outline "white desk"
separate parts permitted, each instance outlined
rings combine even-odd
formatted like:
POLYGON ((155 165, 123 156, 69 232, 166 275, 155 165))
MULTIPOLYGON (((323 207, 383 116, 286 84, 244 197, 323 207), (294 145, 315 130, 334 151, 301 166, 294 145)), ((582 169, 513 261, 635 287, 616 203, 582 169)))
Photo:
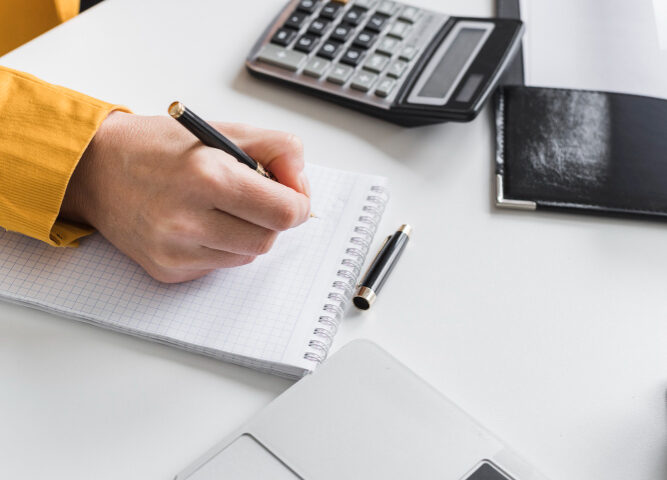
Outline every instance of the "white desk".
MULTIPOLYGON (((416 236, 372 312, 348 315, 335 347, 359 336, 374 339, 463 407, 553 479, 657 480, 667 478, 667 302, 667 228, 665 224, 558 214, 497 211, 492 204, 492 122, 488 108, 474 123, 403 129, 250 77, 243 68, 244 55, 284 0, 224 1, 110 0, 0 60, 4 64, 111 101, 123 102, 142 114, 164 114, 168 103, 178 97, 208 118, 246 122, 294 131, 304 139, 308 160, 335 167, 387 174, 393 184, 393 199, 382 229, 386 233, 405 221, 414 225, 416 236)), ((4 478, 167 479, 290 385, 285 380, 4 303, 0 307, 0 475, 4 478)), ((492 15, 490 0, 421 0, 420 4, 461 14, 492 15)))

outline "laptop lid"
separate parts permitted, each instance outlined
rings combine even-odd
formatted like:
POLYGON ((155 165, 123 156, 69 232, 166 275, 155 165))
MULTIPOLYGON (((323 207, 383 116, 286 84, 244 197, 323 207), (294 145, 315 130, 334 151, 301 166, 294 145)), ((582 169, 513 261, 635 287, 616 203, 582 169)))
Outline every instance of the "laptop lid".
POLYGON ((204 480, 226 478, 250 480, 265 478, 292 479, 296 478, 329 480, 347 478, 482 480, 530 480, 545 479, 500 441, 451 402, 379 347, 369 341, 355 341, 342 348, 315 372, 295 384, 241 428, 176 477, 177 480, 204 480))

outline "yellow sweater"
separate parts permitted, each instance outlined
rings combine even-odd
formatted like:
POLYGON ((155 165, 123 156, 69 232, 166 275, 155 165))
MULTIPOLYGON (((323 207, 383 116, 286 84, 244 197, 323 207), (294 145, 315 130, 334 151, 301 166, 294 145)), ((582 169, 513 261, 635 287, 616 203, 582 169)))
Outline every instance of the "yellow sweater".
POLYGON ((0 56, 63 22, 77 15, 79 10, 80 0, 0 0, 0 56))
MULTIPOLYGON (((78 238, 92 232, 90 228, 57 219, 68 182, 80 158, 100 125, 112 110, 120 108, 59 86, 51 85, 32 76, 0 66, 0 227, 25 234, 55 246, 75 246, 78 238)), ((79 0, 0 0, 0 49, 13 45, 10 36, 24 40, 45 25, 65 19, 77 13, 79 0), (40 14, 29 15, 44 6, 40 14)))

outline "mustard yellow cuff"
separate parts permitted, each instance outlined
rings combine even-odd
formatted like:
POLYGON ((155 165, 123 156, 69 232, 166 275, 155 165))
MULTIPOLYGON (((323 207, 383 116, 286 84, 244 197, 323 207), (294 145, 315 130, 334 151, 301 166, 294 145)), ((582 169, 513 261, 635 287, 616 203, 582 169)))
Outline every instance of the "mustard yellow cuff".
POLYGON ((55 246, 74 246, 78 238, 91 233, 92 229, 57 219, 68 182, 82 155, 101 124, 111 111, 118 109, 128 111, 126 108, 107 103, 68 89, 50 84, 30 75, 0 66, 0 165, 0 225, 8 230, 19 232, 55 246))

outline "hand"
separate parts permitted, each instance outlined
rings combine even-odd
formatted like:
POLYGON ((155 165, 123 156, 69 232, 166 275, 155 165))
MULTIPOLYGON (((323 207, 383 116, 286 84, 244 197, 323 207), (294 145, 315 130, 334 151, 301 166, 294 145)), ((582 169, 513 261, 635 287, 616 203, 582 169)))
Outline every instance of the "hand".
POLYGON ((240 266, 269 251, 279 232, 297 226, 308 219, 310 210, 309 187, 303 171, 303 147, 294 135, 235 124, 212 124, 274 174, 280 183, 266 179, 224 152, 204 146, 188 131, 170 117, 150 117, 114 112, 105 120, 81 159, 68 185, 61 211, 61 217, 93 226, 114 245, 138 263, 154 278, 163 282, 182 282, 200 277, 215 269, 240 266))

